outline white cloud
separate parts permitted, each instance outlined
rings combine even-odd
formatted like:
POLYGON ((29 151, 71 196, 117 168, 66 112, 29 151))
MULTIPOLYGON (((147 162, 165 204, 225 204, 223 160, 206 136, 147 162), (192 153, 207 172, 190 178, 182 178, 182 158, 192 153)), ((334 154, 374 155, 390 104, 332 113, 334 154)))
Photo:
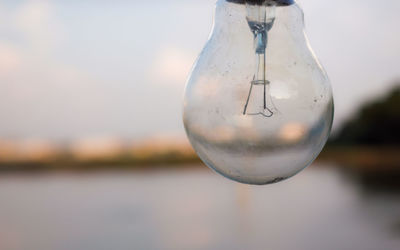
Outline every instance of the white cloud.
POLYGON ((175 86, 184 88, 183 87, 189 74, 196 57, 195 53, 192 51, 187 51, 174 47, 168 47, 161 50, 155 60, 154 66, 150 70, 152 71, 148 74, 153 78, 152 80, 157 84, 166 84, 175 86))
POLYGON ((0 77, 4 77, 16 71, 19 67, 21 63, 21 56, 20 51, 16 47, 11 44, 5 43, 0 41, 0 77))
POLYGON ((14 27, 14 31, 17 31, 27 45, 32 47, 32 52, 38 53, 42 54, 51 55, 51 51, 57 47, 63 39, 64 34, 63 29, 56 16, 54 15, 55 11, 53 5, 49 1, 41 0, 36 1, 26 1, 15 9, 9 9, 9 19, 14 27))
POLYGON ((22 5, 18 9, 15 18, 17 25, 28 32, 32 32, 35 33, 36 31, 44 28, 44 25, 46 25, 51 17, 51 7, 49 3, 44 1, 27 1, 22 5))

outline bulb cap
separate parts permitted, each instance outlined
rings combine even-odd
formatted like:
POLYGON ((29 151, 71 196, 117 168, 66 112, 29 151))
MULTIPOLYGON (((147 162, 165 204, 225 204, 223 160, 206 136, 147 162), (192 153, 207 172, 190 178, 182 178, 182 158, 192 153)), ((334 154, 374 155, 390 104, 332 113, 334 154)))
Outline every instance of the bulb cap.
POLYGON ((261 5, 265 3, 276 3, 277 6, 287 6, 293 4, 294 4, 294 0, 226 0, 226 1, 239 4, 243 4, 247 3, 257 5, 261 5))

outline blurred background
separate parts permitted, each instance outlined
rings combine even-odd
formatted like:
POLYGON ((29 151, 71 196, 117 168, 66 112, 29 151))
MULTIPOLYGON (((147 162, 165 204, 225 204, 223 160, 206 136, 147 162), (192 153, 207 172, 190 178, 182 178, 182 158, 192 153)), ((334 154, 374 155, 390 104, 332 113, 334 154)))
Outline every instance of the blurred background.
POLYGON ((273 185, 257 187, 234 183, 212 172, 197 158, 186 139, 181 119, 181 107, 185 80, 196 57, 207 40, 211 27, 215 0, 123 1, 1 0, 0 5, 0 250, 38 249, 42 250, 137 249, 326 249, 400 249, 400 33, 398 29, 400 2, 393 0, 380 1, 364 0, 345 1, 297 0, 305 12, 306 30, 312 46, 330 76, 335 97, 335 123, 330 141, 313 165, 289 180, 273 185))

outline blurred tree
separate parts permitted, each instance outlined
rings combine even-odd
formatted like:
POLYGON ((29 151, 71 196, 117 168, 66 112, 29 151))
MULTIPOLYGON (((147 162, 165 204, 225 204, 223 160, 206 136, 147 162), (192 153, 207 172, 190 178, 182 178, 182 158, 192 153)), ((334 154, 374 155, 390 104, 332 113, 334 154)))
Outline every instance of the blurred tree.
POLYGON ((393 90, 383 98, 372 101, 363 105, 354 117, 345 123, 339 131, 336 136, 334 136, 330 142, 330 144, 344 145, 353 145, 357 144, 372 145, 400 145, 400 84, 399 82, 393 90))

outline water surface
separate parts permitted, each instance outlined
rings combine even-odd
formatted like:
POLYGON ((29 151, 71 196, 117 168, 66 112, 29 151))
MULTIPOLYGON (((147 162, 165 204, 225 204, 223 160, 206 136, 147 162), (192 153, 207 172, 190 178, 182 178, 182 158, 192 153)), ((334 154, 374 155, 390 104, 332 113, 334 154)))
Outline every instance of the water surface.
POLYGON ((45 173, 32 175, 10 174, 0 176, 0 250, 23 250, 27 249, 48 250, 90 250, 173 249, 260 249, 333 250, 400 249, 400 194, 366 189, 351 177, 342 174, 333 168, 318 166, 307 169, 298 175, 284 182, 267 186, 249 186, 232 182, 223 178, 204 167, 195 169, 146 172, 45 173))

